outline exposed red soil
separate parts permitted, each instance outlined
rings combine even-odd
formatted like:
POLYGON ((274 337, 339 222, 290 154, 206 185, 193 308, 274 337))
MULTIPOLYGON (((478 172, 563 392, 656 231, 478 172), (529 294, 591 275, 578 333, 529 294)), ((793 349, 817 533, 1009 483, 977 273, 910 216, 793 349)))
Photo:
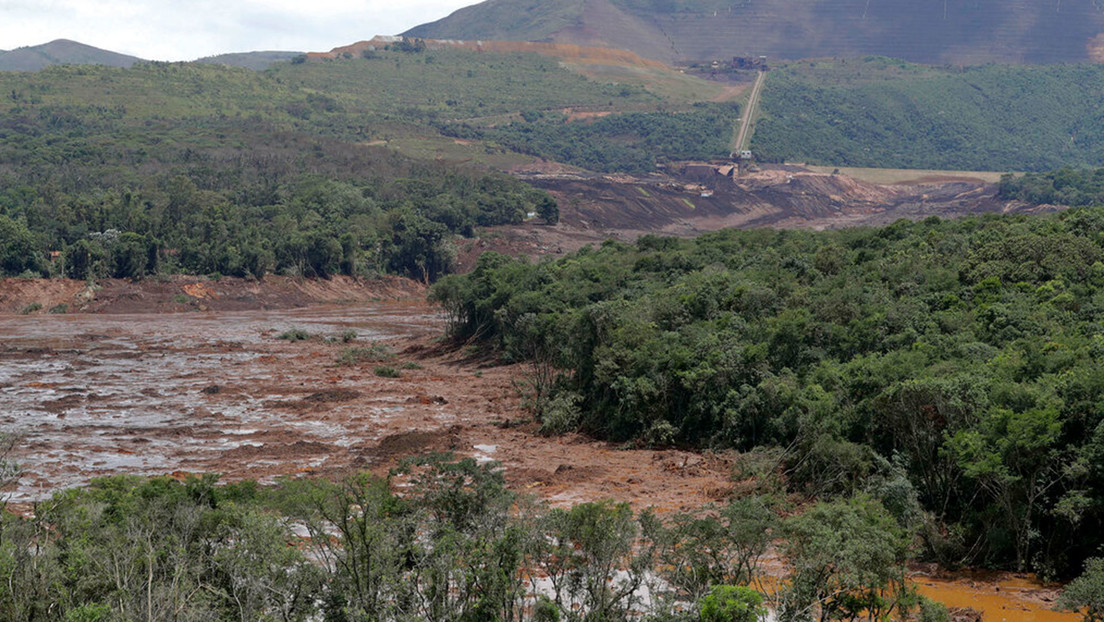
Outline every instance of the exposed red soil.
POLYGON ((326 303, 346 303, 415 298, 424 298, 426 289, 422 283, 397 277, 384 277, 374 280, 363 280, 340 276, 329 280, 301 279, 269 275, 262 282, 226 277, 215 280, 205 277, 179 276, 150 278, 140 281, 113 279, 102 280, 94 283, 64 279, 0 279, 0 313, 34 312, 38 314, 75 312, 90 313, 153 313, 207 311, 238 311, 293 308, 326 303), (33 304, 40 307, 32 312, 33 304))
POLYGON ((503 463, 509 486, 562 505, 603 497, 666 510, 689 510, 725 497, 730 491, 728 458, 674 450, 628 450, 581 436, 543 437, 521 408, 518 387, 527 375, 527 366, 491 364, 436 345, 443 321, 425 302, 410 301, 274 312, 117 315, 0 316, 0 385, 9 397, 7 413, 0 414, 0 427, 15 427, 25 438, 15 458, 28 469, 17 491, 17 501, 43 496, 59 487, 115 472, 158 474, 217 472, 232 480, 307 473, 334 477, 365 468, 383 475, 403 457, 441 450, 503 463), (382 340, 395 354, 393 359, 344 365, 338 363, 346 348, 365 348, 382 340), (293 325, 315 336, 307 341, 289 342, 277 337, 293 325), (399 378, 382 378, 373 371, 382 364, 399 370, 399 378), (337 337, 351 329, 361 336, 346 344, 337 337))

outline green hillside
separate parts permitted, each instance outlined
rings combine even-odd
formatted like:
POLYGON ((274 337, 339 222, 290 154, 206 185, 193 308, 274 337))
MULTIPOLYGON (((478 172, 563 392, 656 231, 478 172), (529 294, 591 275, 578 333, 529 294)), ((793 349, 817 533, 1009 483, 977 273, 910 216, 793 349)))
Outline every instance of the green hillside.
POLYGON ((610 84, 590 80, 562 68, 557 59, 531 54, 500 54, 443 49, 417 52, 373 51, 354 57, 281 64, 273 67, 268 74, 278 85, 293 86, 306 97, 332 99, 325 112, 332 118, 341 117, 349 119, 350 128, 330 128, 337 133, 364 133, 364 122, 367 117, 377 121, 426 123, 489 119, 502 116, 517 117, 524 110, 559 110, 569 107, 607 111, 654 110, 662 104, 661 100, 641 87, 610 84))
POLYGON ((508 114, 535 92, 553 106, 573 104, 653 108, 658 100, 641 89, 595 85, 536 56, 456 56, 382 52, 374 58, 290 63, 265 73, 213 65, 145 63, 128 70, 99 67, 52 67, 35 74, 0 73, 0 171, 0 269, 7 274, 45 274, 83 277, 136 276, 163 271, 263 276, 267 272, 313 275, 397 272, 431 280, 449 268, 452 233, 471 235, 474 227, 520 221, 531 210, 554 219, 555 205, 547 195, 502 175, 406 159, 386 149, 361 144, 377 137, 437 134, 427 121, 449 114, 465 120, 476 114, 508 114), (48 250, 62 251, 61 259, 51 263, 44 258, 48 250), (510 67, 528 70, 521 79, 510 67))
POLYGON ((476 227, 519 222, 532 212, 555 221, 556 205, 547 194, 487 169, 529 161, 530 155, 574 162, 601 170, 650 170, 658 160, 723 155, 737 109, 730 105, 693 106, 659 97, 640 85, 600 82, 562 68, 556 59, 534 54, 482 53, 448 49, 430 50, 413 44, 327 59, 298 57, 260 72, 208 63, 140 63, 129 69, 88 66, 49 67, 37 73, 0 73, 0 221, 3 273, 95 277, 180 272, 262 276, 268 272, 314 275, 396 272, 430 280, 449 270, 452 254, 451 235, 472 235, 476 227), (565 109, 607 114, 595 123, 566 123, 565 109), (564 136, 585 155, 565 153, 564 136), (47 251, 60 251, 59 260, 46 261, 47 251), (460 170, 448 163, 469 162, 460 170))
POLYGON ((255 51, 257 52, 233 53, 222 54, 198 59, 194 62, 201 63, 216 64, 240 67, 261 71, 270 67, 275 64, 289 61, 301 55, 303 52, 279 51, 255 51))
POLYGON ((463 8, 442 20, 415 28, 408 32, 407 36, 467 40, 503 40, 538 41, 550 39, 554 34, 566 28, 579 25, 585 0, 491 0, 476 6, 463 8), (449 36, 437 36, 444 32, 449 36), (490 20, 486 19, 491 15, 495 18, 490 20))
POLYGON ((970 2, 910 2, 903 0, 815 0, 804 2, 787 0, 567 0, 491 0, 460 10, 444 19, 412 29, 407 34, 425 38, 466 39, 544 40, 630 49, 646 57, 667 61, 697 61, 756 55, 787 59, 881 55, 932 64, 1037 63, 1085 62, 1100 57, 1098 37, 1104 30, 1102 4, 1089 0, 1055 3, 1028 0, 974 0, 970 2))
POLYGON ((1092 65, 1067 65, 1032 67, 999 66, 953 69, 923 67, 881 58, 800 62, 770 73, 762 98, 763 119, 757 125, 751 148, 761 157, 839 166, 979 170, 1044 170, 1066 166, 1097 166, 1104 162, 1104 105, 1098 95, 1104 87, 1104 67, 1092 65))

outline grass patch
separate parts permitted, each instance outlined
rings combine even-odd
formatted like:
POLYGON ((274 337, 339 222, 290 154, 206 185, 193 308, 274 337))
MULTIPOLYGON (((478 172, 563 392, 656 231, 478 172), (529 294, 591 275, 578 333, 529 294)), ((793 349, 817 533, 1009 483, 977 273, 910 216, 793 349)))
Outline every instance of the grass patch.
POLYGON ((28 315, 36 312, 42 309, 42 305, 36 302, 25 306, 20 310, 20 314, 24 315, 28 315))
POLYGON ((51 314, 64 314, 68 313, 68 305, 65 303, 61 303, 50 308, 48 312, 51 314))
POLYGON ((305 341, 311 339, 311 334, 305 330, 297 328, 293 328, 279 335, 278 339, 294 342, 301 341, 305 341))
POLYGON ((373 370, 376 376, 387 378, 398 378, 401 374, 396 368, 389 366, 378 366, 373 370))
POLYGON ((417 370, 424 369, 422 365, 416 362, 412 361, 407 361, 402 364, 402 369, 407 370, 417 370))
POLYGON ((395 355, 387 345, 377 343, 367 347, 355 348, 348 348, 344 349, 338 359, 337 364, 345 366, 350 366, 368 362, 385 362, 394 359, 395 355))

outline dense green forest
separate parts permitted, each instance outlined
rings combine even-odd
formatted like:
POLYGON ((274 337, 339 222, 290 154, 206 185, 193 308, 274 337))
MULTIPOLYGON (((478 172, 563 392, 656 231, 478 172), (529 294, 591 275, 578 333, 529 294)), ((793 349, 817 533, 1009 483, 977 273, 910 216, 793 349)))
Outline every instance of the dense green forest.
POLYGON ((550 195, 504 176, 471 167, 461 169, 400 157, 392 151, 362 144, 374 139, 436 134, 432 122, 572 105, 651 110, 660 100, 637 87, 596 84, 536 55, 381 50, 361 57, 280 64, 265 73, 201 64, 144 63, 127 70, 102 67, 54 67, 35 74, 0 73, 0 256, 3 275, 94 277, 138 277, 159 272, 215 273, 259 278, 270 272, 316 276, 393 272, 431 280, 450 268, 452 235, 472 235, 475 227, 519 222, 532 212, 554 223, 559 213, 550 195))
POLYGON ((751 148, 763 159, 801 161, 824 165, 900 168, 1018 171, 1041 171, 1066 166, 1099 166, 1104 160, 1104 107, 1096 95, 1104 86, 1104 67, 1093 65, 1026 66, 988 66, 938 69, 886 59, 870 58, 863 60, 820 60, 792 64, 770 73, 762 97, 763 118, 757 124, 751 148))
POLYGON ((561 115, 527 114, 523 121, 482 129, 465 124, 454 124, 442 128, 446 134, 468 139, 489 140, 520 152, 601 172, 647 173, 654 171, 659 160, 705 160, 729 157, 733 131, 740 108, 732 104, 698 104, 692 112, 674 113, 659 112, 614 114, 585 122, 570 122, 561 115))
POLYGON ((507 491, 497 465, 434 455, 408 460, 385 479, 364 474, 338 481, 288 479, 268 488, 249 482, 219 486, 215 477, 172 479, 117 476, 64 492, 37 504, 30 519, 0 513, 0 617, 9 622, 75 622, 263 620, 486 622, 558 621, 756 622, 764 615, 765 595, 786 622, 823 612, 825 619, 852 619, 866 609, 890 616, 919 611, 926 620, 946 621, 946 609, 917 596, 904 580, 909 533, 879 502, 867 495, 812 505, 801 517, 780 518, 786 508, 770 490, 732 501, 700 516, 636 514, 626 505, 603 500, 555 510, 507 491), (793 567, 788 588, 761 593, 762 559, 773 540, 793 567))
POLYGON ((864 492, 878 497, 903 521, 920 529, 926 557, 949 566, 968 564, 1038 571, 1045 576, 1066 576, 1104 545, 1104 275, 1104 209, 1079 209, 1051 217, 970 217, 955 221, 899 222, 884 228, 815 233, 783 230, 723 231, 691 240, 645 237, 633 245, 611 242, 553 261, 531 263, 485 254, 473 273, 439 281, 431 294, 449 313, 451 335, 496 347, 506 359, 533 362, 530 398, 546 432, 579 430, 607 439, 642 445, 730 448, 776 457, 790 490, 824 500, 864 492))
POLYGON ((1104 169, 1080 169, 1065 168, 1044 173, 1029 173, 1019 176, 1008 174, 1002 177, 1000 184, 1000 197, 1007 199, 1014 199, 1034 204, 1046 204, 1072 206, 1104 205, 1104 169))

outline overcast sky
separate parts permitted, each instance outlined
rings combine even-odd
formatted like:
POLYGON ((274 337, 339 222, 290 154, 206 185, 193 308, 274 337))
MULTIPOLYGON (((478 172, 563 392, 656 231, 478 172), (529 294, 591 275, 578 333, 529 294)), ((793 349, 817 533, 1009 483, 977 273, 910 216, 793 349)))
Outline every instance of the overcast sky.
POLYGON ((478 0, 0 0, 0 50, 39 44, 58 39, 67 39, 151 60, 190 60, 219 53, 264 50, 326 51, 380 34, 397 34, 419 24, 438 19, 478 0))

